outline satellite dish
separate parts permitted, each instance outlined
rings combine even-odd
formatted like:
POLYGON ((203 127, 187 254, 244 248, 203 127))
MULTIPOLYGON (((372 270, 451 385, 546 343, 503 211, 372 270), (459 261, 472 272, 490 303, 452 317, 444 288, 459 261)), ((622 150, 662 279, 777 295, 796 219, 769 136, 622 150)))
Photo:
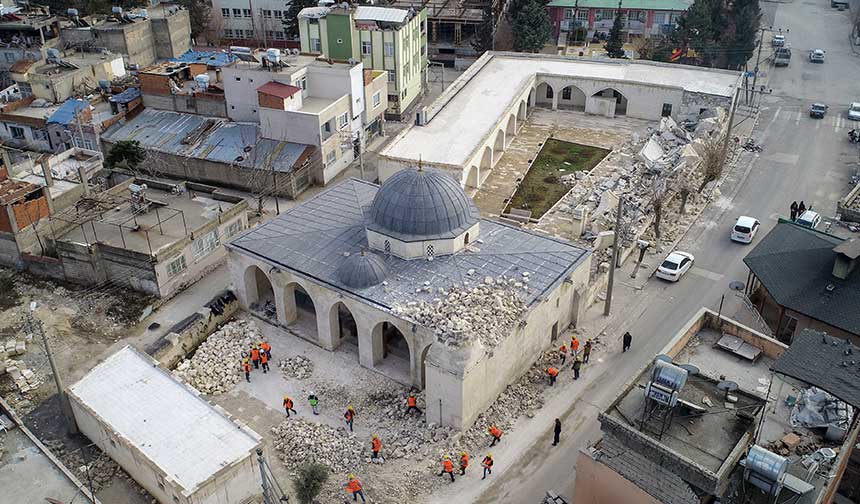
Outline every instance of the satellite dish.
POLYGON ((739 281, 735 280, 735 281, 730 282, 729 287, 732 290, 736 291, 740 291, 744 290, 745 286, 744 282, 739 281))
POLYGON ((660 354, 656 356, 654 360, 656 361, 660 361, 668 363, 672 363, 673 361, 672 357, 666 354, 660 354))
POLYGON ((686 370, 689 376, 694 376, 698 375, 700 371, 698 367, 692 364, 686 363, 688 364, 681 364, 677 366, 685 370, 686 370))
POLYGON ((724 380, 717 383, 717 389, 725 391, 725 396, 727 397, 731 391, 732 392, 738 390, 739 386, 736 382, 728 380, 724 380))

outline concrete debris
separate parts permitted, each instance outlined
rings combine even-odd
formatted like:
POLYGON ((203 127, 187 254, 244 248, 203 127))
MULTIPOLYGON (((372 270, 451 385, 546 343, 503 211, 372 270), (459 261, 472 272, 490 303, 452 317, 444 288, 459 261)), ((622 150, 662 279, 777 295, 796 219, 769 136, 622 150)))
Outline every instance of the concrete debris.
POLYGON ((154 498, 109 457, 95 447, 85 447, 81 449, 73 447, 67 447, 62 440, 48 440, 43 443, 56 456, 76 475, 78 479, 88 486, 92 483, 92 488, 97 494, 103 489, 111 485, 114 478, 119 477, 125 479, 130 487, 136 489, 143 497, 143 501, 156 502, 154 498), (89 452, 85 457, 82 453, 82 449, 89 452))
POLYGON ((24 354, 26 351, 26 339, 7 339, 3 345, 0 345, 0 359, 18 356, 24 354))
POLYGON ((272 441, 278 456, 288 468, 294 469, 302 463, 313 461, 324 465, 332 471, 337 473, 360 472, 365 452, 369 453, 369 440, 366 446, 357 439, 355 434, 350 432, 343 426, 335 428, 327 425, 299 419, 287 419, 272 429, 272 441))
POLYGON ((309 358, 299 355, 280 361, 278 365, 285 377, 302 380, 309 378, 313 374, 314 366, 313 362, 309 358))
POLYGON ((490 348, 497 346, 501 339, 509 335, 511 327, 522 318, 526 310, 526 306, 518 294, 516 284, 520 284, 522 289, 529 289, 524 283, 527 277, 521 282, 516 279, 504 277, 486 277, 482 283, 470 288, 453 287, 447 291, 444 299, 436 299, 430 302, 420 301, 394 306, 394 313, 407 318, 420 325, 434 329, 438 341, 453 346, 463 346, 474 338, 478 338, 485 347, 490 348))
POLYGON ((261 339, 260 331, 252 321, 239 321, 229 322, 207 338, 198 348, 191 359, 185 359, 177 367, 174 374, 188 383, 204 394, 217 395, 231 390, 241 377, 241 364, 243 357, 247 356, 251 343, 258 343, 261 339))

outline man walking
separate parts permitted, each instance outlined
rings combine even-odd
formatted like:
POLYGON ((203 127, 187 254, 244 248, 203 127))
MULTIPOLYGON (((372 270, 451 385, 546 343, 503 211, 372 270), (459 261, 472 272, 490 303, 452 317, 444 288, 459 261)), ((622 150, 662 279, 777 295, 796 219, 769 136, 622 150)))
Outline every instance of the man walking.
POLYGON ((455 478, 453 472, 453 464, 450 459, 449 455, 444 455, 442 462, 442 469, 439 474, 439 476, 443 476, 446 472, 450 477, 451 481, 454 482, 455 478))
POLYGON ((252 345, 251 348, 250 353, 251 361, 253 362, 254 366, 255 369, 259 369, 260 359, 260 352, 256 345, 252 345))
POLYGON ((571 352, 572 358, 576 359, 578 356, 579 349, 580 345, 579 341, 575 335, 572 336, 571 345, 571 352))
POLYGON ((792 222, 796 220, 798 212, 798 203, 794 200, 790 206, 790 218, 792 222))
POLYGON ((354 409, 352 405, 350 405, 344 415, 346 422, 350 429, 350 432, 353 432, 353 425, 355 413, 354 409))
POLYGON ((308 401, 314 415, 318 415, 318 406, 319 400, 318 398, 313 391, 311 391, 308 397, 308 401))
POLYGON ((291 410, 294 414, 297 414, 293 407, 294 405, 293 400, 287 395, 285 395, 283 401, 283 405, 285 409, 286 415, 289 419, 291 410))
POLYGON ((583 363, 588 363, 589 361, 590 354, 592 350, 593 346, 593 343, 591 339, 588 339, 585 344, 583 350, 582 357, 583 355, 583 363))
POLYGON ((460 460, 460 474, 465 476, 465 472, 469 464, 469 457, 468 452, 464 451, 461 453, 460 460))
POLYGON ((251 367, 249 363, 247 358, 246 357, 243 361, 242 366, 245 376, 247 382, 250 382, 250 375, 251 367))
POLYGON ((267 373, 269 369, 268 358, 267 354, 265 352, 261 352, 260 355, 260 361, 264 374, 267 373))
POLYGON ((357 497, 360 496, 363 503, 366 503, 365 497, 364 497, 360 480, 359 481, 353 473, 348 475, 349 480, 346 486, 346 491, 353 494, 353 501, 357 501, 357 497))
POLYGON ((568 349, 566 345, 564 344, 563 343, 559 349, 559 353, 561 360, 561 365, 562 367, 565 363, 568 355, 568 349))
POLYGON ((270 359, 271 361, 271 348, 270 344, 266 341, 263 341, 260 346, 262 350, 266 355, 269 361, 270 359))
POLYGON ((553 367, 549 367, 547 370, 547 373, 549 377, 549 384, 550 386, 554 386, 554 384, 557 378, 559 372, 557 368, 553 367))
POLYGON ((554 437, 553 446, 558 446, 561 430, 561 424, 560 419, 556 418, 555 420, 554 427, 554 437))
POLYGON ((574 362, 572 367, 574 372, 574 380, 578 380, 580 375, 580 371, 582 364, 582 360, 579 358, 575 358, 574 362))
POLYGON ((382 445, 381 441, 376 434, 373 434, 371 443, 372 447, 372 453, 371 460, 378 459, 379 455, 382 445))
POLYGON ((629 332, 629 331, 624 333, 623 338, 622 353, 626 352, 630 347, 632 342, 632 336, 629 332))
POLYGON ((492 456, 489 452, 484 458, 482 462, 483 471, 483 475, 482 480, 486 478, 488 474, 492 473, 493 460, 492 456))
POLYGON ((413 391, 410 391, 407 400, 407 407, 406 414, 408 414, 413 410, 417 412, 419 416, 422 414, 422 410, 417 406, 417 399, 413 391))
POLYGON ((805 211, 806 211, 806 207, 804 202, 802 199, 798 207, 798 214, 797 212, 798 217, 802 216, 805 211))
POLYGON ((492 437, 493 438, 491 444, 488 446, 493 447, 497 442, 499 442, 503 434, 502 430, 495 425, 491 425, 488 430, 492 437))

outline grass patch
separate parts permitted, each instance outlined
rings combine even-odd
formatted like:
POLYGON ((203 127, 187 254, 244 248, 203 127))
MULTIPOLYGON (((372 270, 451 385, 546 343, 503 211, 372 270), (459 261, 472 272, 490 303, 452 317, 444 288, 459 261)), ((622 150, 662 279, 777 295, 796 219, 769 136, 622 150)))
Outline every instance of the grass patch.
POLYGON ((555 139, 548 139, 521 183, 507 209, 527 209, 532 210, 532 218, 539 218, 569 191, 570 187, 560 181, 560 177, 578 171, 588 171, 600 162, 610 151, 605 149, 568 142, 555 139))

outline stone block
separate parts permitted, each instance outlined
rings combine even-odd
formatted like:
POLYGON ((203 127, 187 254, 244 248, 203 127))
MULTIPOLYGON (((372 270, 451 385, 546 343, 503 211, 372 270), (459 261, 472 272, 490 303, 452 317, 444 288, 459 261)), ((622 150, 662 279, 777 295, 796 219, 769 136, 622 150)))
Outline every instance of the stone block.
POLYGON ((594 249, 597 251, 606 249, 612 246, 614 239, 615 234, 614 231, 599 231, 594 243, 594 249))

